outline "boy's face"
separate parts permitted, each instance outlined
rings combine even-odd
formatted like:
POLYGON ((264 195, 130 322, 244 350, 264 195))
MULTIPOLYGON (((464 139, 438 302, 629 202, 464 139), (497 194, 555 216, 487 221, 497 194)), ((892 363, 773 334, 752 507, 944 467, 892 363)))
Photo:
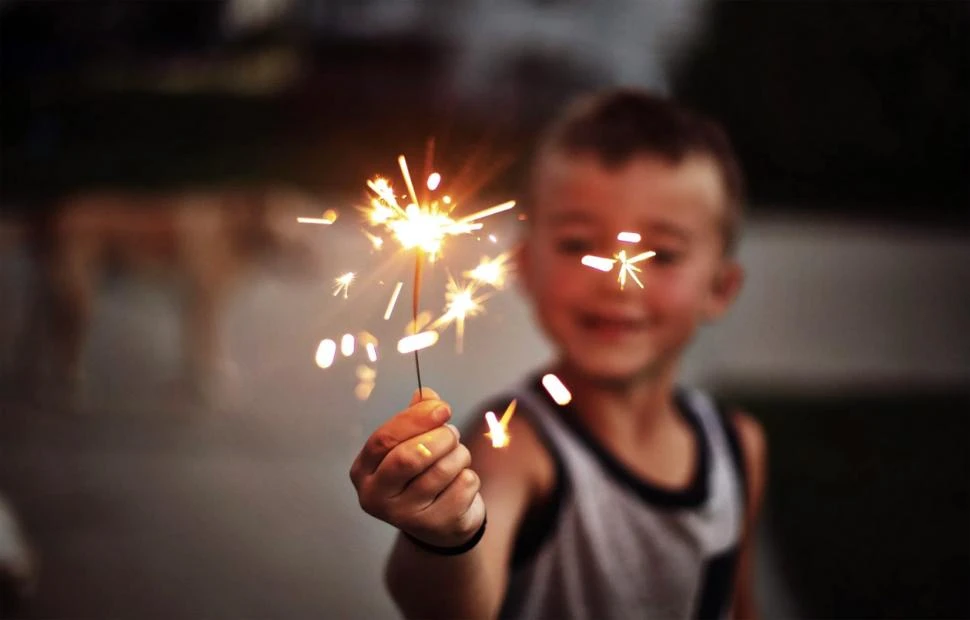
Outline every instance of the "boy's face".
POLYGON ((594 156, 547 154, 536 171, 531 229, 519 258, 523 282, 541 324, 570 368, 594 380, 625 382, 654 374, 676 360, 701 323, 720 317, 741 285, 741 269, 724 255, 722 229, 726 199, 717 166, 706 157, 689 157, 676 166, 649 155, 636 157, 614 169, 606 169, 594 156), (611 258, 622 249, 630 257, 651 249, 658 255, 636 264, 643 289, 629 277, 622 291, 617 280, 618 264, 607 274, 581 264, 581 258, 588 254, 611 258), (617 234, 624 231, 640 233, 642 240, 636 244, 618 242, 617 234))

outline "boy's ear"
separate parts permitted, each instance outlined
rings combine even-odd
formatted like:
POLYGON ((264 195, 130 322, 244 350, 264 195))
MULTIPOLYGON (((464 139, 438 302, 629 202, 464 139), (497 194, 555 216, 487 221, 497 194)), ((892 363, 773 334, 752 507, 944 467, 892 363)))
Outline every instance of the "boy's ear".
POLYGON ((741 289, 744 279, 744 270, 738 262, 732 259, 726 259, 719 268, 714 278, 704 318, 708 321, 715 321, 723 316, 736 298, 741 289))

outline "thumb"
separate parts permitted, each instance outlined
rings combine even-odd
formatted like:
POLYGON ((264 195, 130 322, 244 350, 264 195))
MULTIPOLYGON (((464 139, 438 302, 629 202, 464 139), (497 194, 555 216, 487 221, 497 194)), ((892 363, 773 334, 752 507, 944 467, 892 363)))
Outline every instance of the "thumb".
POLYGON ((423 387, 421 393, 416 389, 409 404, 412 406, 424 400, 440 400, 440 396, 435 391, 428 387, 423 387))

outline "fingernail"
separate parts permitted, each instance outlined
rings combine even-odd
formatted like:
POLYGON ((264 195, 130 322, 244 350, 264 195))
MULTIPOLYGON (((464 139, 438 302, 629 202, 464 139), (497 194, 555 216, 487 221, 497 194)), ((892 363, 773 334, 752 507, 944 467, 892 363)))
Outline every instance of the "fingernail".
POLYGON ((459 429, 453 424, 450 423, 445 425, 455 434, 456 439, 460 439, 461 435, 459 429))
POLYGON ((446 406, 440 406, 433 410, 432 414, 432 420, 439 424, 444 422, 450 418, 450 409, 446 406))

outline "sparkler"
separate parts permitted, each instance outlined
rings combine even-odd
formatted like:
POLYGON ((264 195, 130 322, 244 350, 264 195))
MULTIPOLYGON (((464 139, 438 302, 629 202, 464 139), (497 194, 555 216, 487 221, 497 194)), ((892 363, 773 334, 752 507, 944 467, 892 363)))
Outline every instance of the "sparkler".
MULTIPOLYGON (((433 264, 441 257, 447 239, 480 231, 484 226, 482 220, 513 208, 516 202, 508 201, 462 216, 454 215, 459 202, 440 191, 443 179, 439 172, 430 172, 418 194, 406 159, 402 154, 397 160, 407 193, 395 192, 390 181, 382 177, 375 177, 367 181, 369 196, 366 206, 360 207, 371 230, 362 230, 374 252, 383 249, 388 239, 393 239, 404 254, 413 252, 414 263, 411 320, 396 348, 402 354, 413 353, 418 386, 422 388, 419 351, 437 344, 441 329, 455 323, 457 351, 462 349, 466 319, 484 312, 483 302, 495 291, 504 288, 509 268, 510 252, 493 257, 482 257, 475 268, 462 272, 462 280, 457 280, 449 274, 445 292, 445 306, 443 314, 433 322, 430 312, 418 312, 425 258, 433 264), (483 294, 486 286, 494 290, 483 294)), ((318 344, 315 360, 319 367, 328 368, 334 365, 338 352, 345 358, 366 354, 368 364, 376 364, 379 356, 377 339, 367 331, 356 335, 348 332, 336 340, 328 338, 318 344)), ((490 411, 489 432, 494 446, 503 447, 509 444, 507 426, 517 404, 513 400, 499 421, 490 411)), ((357 371, 356 397, 361 400, 368 399, 376 383, 376 370, 369 365, 359 365, 357 371)), ((358 273, 348 272, 334 278, 333 295, 348 298, 349 289, 358 279, 358 273)), ((396 282, 383 316, 389 321, 405 282, 396 282)), ((319 218, 297 218, 300 223, 332 225, 338 215, 330 209, 319 218)), ((432 149, 426 153, 425 173, 431 169, 432 149)), ((493 233, 486 236, 493 245, 499 240, 493 233)))
MULTIPOLYGON (((440 254, 446 237, 470 233, 483 227, 480 220, 515 207, 515 201, 509 201, 456 219, 451 215, 456 206, 449 196, 444 196, 441 201, 433 199, 419 201, 405 156, 399 155, 398 162, 402 176, 408 191, 409 203, 402 207, 389 182, 380 176, 367 182, 368 188, 374 193, 369 206, 363 209, 371 225, 383 227, 386 232, 396 240, 403 250, 416 252, 412 292, 412 317, 417 318, 420 295, 423 258, 425 254, 431 262, 435 262, 440 254)), ((466 309, 459 317, 460 307, 467 305, 463 292, 449 300, 449 309, 452 302, 460 304, 452 315, 454 321, 462 320, 471 309, 466 309)), ((429 191, 434 192, 441 184, 441 174, 432 171, 425 184, 429 191)), ((418 349, 413 349, 418 387, 422 387, 418 349)), ((384 316, 389 316, 392 302, 384 316)))

